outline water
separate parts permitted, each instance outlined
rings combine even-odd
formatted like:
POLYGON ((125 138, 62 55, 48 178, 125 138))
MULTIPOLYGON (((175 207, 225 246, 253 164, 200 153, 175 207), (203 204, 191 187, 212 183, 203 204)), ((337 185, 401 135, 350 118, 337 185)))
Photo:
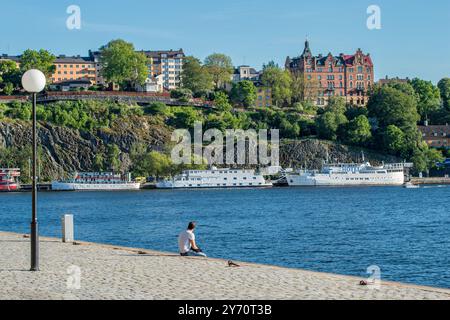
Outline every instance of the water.
MULTIPOLYGON (((80 240, 177 252, 177 234, 185 228, 190 220, 198 221, 197 237, 198 243, 208 255, 215 257, 367 277, 366 270, 370 265, 378 265, 383 279, 450 288, 450 216, 449 211, 450 187, 426 187, 418 189, 408 189, 397 187, 367 187, 363 188, 284 188, 262 189, 174 190, 163 191, 155 190, 132 192, 93 192, 39 193, 39 213, 40 231, 42 235, 60 237, 60 218, 63 213, 75 214, 76 238, 80 240)), ((17 193, 13 194, 0 194, 0 230, 26 233, 29 229, 31 194, 17 193)))

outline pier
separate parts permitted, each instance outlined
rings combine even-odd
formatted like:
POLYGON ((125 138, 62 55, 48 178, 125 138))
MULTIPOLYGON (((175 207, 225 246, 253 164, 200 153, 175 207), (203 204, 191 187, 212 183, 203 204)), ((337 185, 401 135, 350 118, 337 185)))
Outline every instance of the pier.
POLYGON ((428 177, 422 178, 416 177, 412 177, 411 179, 411 183, 417 185, 427 185, 425 184, 434 185, 446 185, 450 184, 450 177, 428 177))
POLYGON ((175 253, 161 252, 150 250, 82 242, 62 243, 60 239, 41 237, 41 272, 29 272, 29 238, 25 235, 0 232, 0 299, 49 299, 84 300, 107 299, 119 300, 126 299, 193 299, 197 300, 220 299, 270 299, 371 299, 450 299, 450 290, 382 281, 379 287, 359 285, 362 278, 241 262, 236 262, 240 267, 230 267, 226 260, 208 258, 182 257, 175 253))

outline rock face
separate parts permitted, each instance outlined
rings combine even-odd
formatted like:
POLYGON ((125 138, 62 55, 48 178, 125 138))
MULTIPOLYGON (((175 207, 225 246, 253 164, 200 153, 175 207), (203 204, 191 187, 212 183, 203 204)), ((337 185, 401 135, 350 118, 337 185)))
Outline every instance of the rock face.
POLYGON ((368 150, 364 150, 361 148, 347 146, 331 142, 314 139, 307 139, 309 140, 291 141, 286 141, 280 145, 280 162, 282 167, 292 167, 296 168, 305 167, 309 169, 320 169, 324 161, 328 160, 330 162, 341 162, 345 163, 360 162, 362 161, 362 150, 364 154, 365 161, 369 161, 374 164, 378 164, 382 162, 397 162, 401 159, 388 155, 384 155, 368 150))
MULTIPOLYGON (((122 120, 116 120, 109 129, 99 129, 94 132, 82 132, 78 130, 42 123, 38 126, 39 146, 42 146, 42 155, 44 159, 41 169, 48 178, 57 178, 62 176, 66 173, 71 173, 77 171, 93 171, 95 157, 98 153, 105 157, 108 145, 114 144, 118 146, 121 151, 120 156, 123 171, 128 171, 131 164, 129 153, 134 143, 142 143, 152 150, 162 151, 169 143, 172 129, 151 117, 139 117, 135 116, 122 120)), ((317 169, 321 167, 324 160, 328 159, 335 162, 361 162, 361 148, 350 147, 326 141, 310 139, 295 141, 282 141, 280 148, 280 163, 282 167, 307 167, 311 169, 317 169)), ((0 147, 9 147, 24 148, 31 145, 31 123, 20 121, 0 121, 0 147)), ((381 155, 364 149, 366 161, 370 161, 376 164, 382 162, 395 162, 400 160, 394 157, 381 155)))
MULTIPOLYGON (((146 145, 152 150, 162 150, 166 142, 170 137, 170 132, 168 128, 152 122, 150 117, 131 117, 125 121, 116 121, 110 129, 99 129, 91 133, 45 123, 41 123, 38 127, 38 145, 42 147, 43 164, 46 176, 56 178, 60 176, 65 172, 84 171, 92 171, 95 157, 98 153, 104 155, 107 150, 108 145, 115 144, 121 149, 120 159, 123 171, 127 171, 130 166, 129 152, 133 144, 138 142, 146 145)), ((31 146, 31 122, 13 121, 4 122, 0 121, 0 147, 10 147, 23 148, 31 146)))

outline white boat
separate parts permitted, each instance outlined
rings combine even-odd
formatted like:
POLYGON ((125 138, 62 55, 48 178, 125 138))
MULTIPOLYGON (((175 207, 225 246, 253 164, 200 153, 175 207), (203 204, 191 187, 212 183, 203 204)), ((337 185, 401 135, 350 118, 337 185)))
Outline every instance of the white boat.
POLYGON ((353 163, 347 164, 343 163, 331 164, 325 164, 321 170, 301 170, 295 173, 287 174, 286 177, 289 186, 350 186, 373 185, 396 185, 400 186, 404 184, 405 180, 404 168, 412 166, 408 163, 400 163, 384 164, 381 166, 373 166, 368 162, 357 164, 353 163))
POLYGON ((176 176, 170 180, 165 180, 157 183, 156 187, 161 189, 184 188, 230 188, 253 187, 271 187, 272 183, 266 181, 262 175, 250 169, 218 169, 213 167, 211 170, 187 170, 176 176))
POLYGON ((66 181, 56 181, 52 182, 52 190, 61 191, 98 191, 121 190, 136 190, 140 189, 140 183, 132 182, 129 174, 124 175, 108 172, 98 173, 100 172, 85 172, 83 173, 76 173, 73 178, 66 181))
POLYGON ((409 181, 408 183, 407 181, 404 185, 404 188, 412 189, 416 189, 421 187, 418 185, 416 185, 409 181))

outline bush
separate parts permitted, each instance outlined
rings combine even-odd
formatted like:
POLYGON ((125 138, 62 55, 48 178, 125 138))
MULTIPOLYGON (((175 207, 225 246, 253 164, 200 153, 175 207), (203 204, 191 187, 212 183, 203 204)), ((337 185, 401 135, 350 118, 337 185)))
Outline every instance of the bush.
POLYGON ((153 115, 161 115, 166 116, 168 113, 168 109, 167 105, 161 102, 154 102, 145 108, 145 113, 147 113, 153 115))
POLYGON ((179 89, 175 89, 170 92, 170 94, 171 98, 176 99, 181 102, 186 103, 190 101, 192 99, 193 95, 191 90, 183 88, 179 89))

